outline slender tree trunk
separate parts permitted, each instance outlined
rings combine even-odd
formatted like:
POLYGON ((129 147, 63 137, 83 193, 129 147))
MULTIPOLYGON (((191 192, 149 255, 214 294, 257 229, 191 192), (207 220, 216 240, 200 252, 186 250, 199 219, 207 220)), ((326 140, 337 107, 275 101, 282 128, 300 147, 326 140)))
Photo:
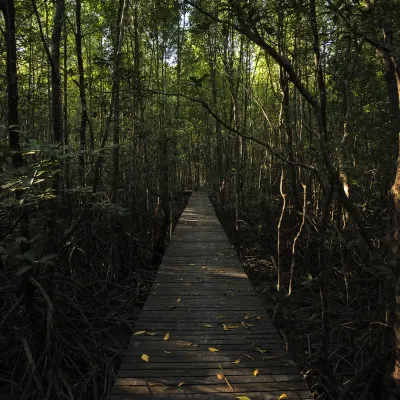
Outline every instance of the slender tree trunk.
POLYGON ((18 97, 17 64, 16 42, 15 35, 15 11, 14 0, 4 0, 0 2, 0 6, 4 16, 6 32, 6 45, 7 57, 6 64, 7 86, 8 127, 9 133, 9 142, 10 150, 14 152, 12 155, 12 165, 17 168, 23 165, 23 159, 20 151, 19 124, 18 97))
POLYGON ((76 0, 76 33, 75 37, 76 41, 76 49, 78 69, 79 79, 79 91, 81 106, 81 118, 79 136, 80 143, 79 148, 80 151, 78 159, 79 159, 79 173, 80 183, 84 186, 85 168, 85 161, 86 139, 86 132, 88 116, 87 110, 87 106, 85 84, 85 80, 83 60, 82 51, 82 39, 81 16, 81 11, 82 7, 81 0, 76 0))
MULTIPOLYGON (((20 138, 19 134, 20 130, 19 122, 18 87, 17 62, 17 50, 15 34, 15 11, 14 0, 2 0, 0 3, 0 9, 4 16, 5 23, 6 49, 7 56, 6 63, 7 89, 7 98, 8 118, 9 148, 12 153, 11 157, 11 161, 14 168, 19 168, 23 166, 23 159, 20 146, 20 138)), ((23 208, 21 209, 20 228, 21 236, 29 237, 29 221, 28 216, 23 208)), ((23 190, 17 190, 16 195, 17 199, 22 199, 23 194, 23 190)))
POLYGON ((113 150, 112 187, 112 197, 111 199, 113 203, 117 202, 119 184, 120 178, 119 174, 120 170, 120 87, 121 69, 122 49, 124 34, 124 28, 126 13, 129 2, 129 0, 120 0, 119 7, 116 38, 114 50, 114 55, 115 59, 113 79, 113 94, 114 98, 112 115, 113 131, 113 150))
POLYGON ((52 112, 53 134, 53 139, 56 144, 61 144, 65 141, 63 140, 62 119, 61 85, 60 64, 60 54, 61 38, 65 6, 65 0, 56 0, 56 8, 55 10, 53 30, 51 40, 51 59, 52 95, 52 112))

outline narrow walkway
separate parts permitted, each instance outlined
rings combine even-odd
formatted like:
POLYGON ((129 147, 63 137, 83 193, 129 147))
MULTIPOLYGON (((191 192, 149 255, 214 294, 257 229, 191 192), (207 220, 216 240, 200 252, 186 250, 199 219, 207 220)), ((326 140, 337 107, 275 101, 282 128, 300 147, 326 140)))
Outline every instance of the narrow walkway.
POLYGON ((283 344, 252 287, 225 234, 206 194, 194 192, 174 233, 150 294, 142 312, 119 371, 115 385, 107 400, 141 399, 233 399, 246 395, 250 400, 261 399, 309 399, 313 398, 299 371, 285 351, 283 344))

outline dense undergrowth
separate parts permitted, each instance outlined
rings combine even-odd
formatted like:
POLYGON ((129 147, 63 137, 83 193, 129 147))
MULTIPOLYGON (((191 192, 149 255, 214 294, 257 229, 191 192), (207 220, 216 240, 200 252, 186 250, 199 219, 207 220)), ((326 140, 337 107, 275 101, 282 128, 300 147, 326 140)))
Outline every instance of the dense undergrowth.
MULTIPOLYGON (((15 274, 27 262, 26 257, 16 256, 15 251, 25 239, 10 234, 3 240, 0 295, 0 399, 40 399, 44 398, 71 399, 103 399, 114 381, 117 368, 131 335, 136 318, 147 296, 159 265, 153 261, 163 257, 154 257, 154 241, 163 219, 161 214, 153 215, 157 207, 157 197, 150 202, 137 203, 133 210, 126 209, 122 216, 120 210, 113 211, 111 207, 100 208, 85 216, 70 238, 54 257, 48 257, 44 260, 34 255, 44 246, 42 239, 46 238, 43 225, 36 224, 36 239, 28 243, 34 268, 28 276, 15 274), (54 273, 50 282, 49 271, 44 268, 51 266, 54 273)), ((178 194, 173 201, 173 224, 177 221, 188 199, 178 194)), ((80 209, 70 215, 78 216, 80 209)))
MULTIPOLYGON (((281 203, 272 204, 260 196, 257 201, 247 202, 237 231, 235 225, 235 204, 225 204, 223 208, 219 206, 215 196, 211 196, 219 217, 247 272, 260 297, 264 301, 269 314, 315 395, 319 399, 346 399, 363 400, 397 398, 386 389, 391 387, 390 375, 386 373, 386 366, 380 363, 381 346, 385 328, 381 323, 384 298, 383 290, 386 270, 378 265, 368 262, 363 255, 362 242, 355 232, 341 229, 335 221, 331 221, 325 243, 328 253, 325 260, 329 273, 326 290, 328 294, 328 307, 325 311, 329 329, 325 346, 322 319, 324 315, 321 304, 319 279, 320 275, 317 221, 310 214, 297 244, 299 250, 296 255, 292 293, 288 296, 293 240, 299 229, 302 217, 294 215, 290 209, 285 213, 281 228, 281 290, 277 292, 277 226, 281 211, 281 203)), ((370 217, 368 222, 377 248, 384 251, 387 238, 386 214, 379 211, 370 217)))

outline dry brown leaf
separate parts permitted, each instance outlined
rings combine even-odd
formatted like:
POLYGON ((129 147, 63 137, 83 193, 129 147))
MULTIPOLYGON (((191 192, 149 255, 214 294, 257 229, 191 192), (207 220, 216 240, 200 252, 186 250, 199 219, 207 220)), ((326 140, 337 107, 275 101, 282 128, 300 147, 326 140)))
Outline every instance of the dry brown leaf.
POLYGON ((177 346, 182 346, 180 347, 187 346, 191 346, 192 344, 191 342, 183 341, 178 341, 176 342, 177 346))
POLYGON ((152 336, 156 335, 156 332, 145 332, 149 335, 152 336))
POLYGON ((141 335, 147 332, 144 330, 142 331, 138 331, 133 334, 136 335, 141 335))
POLYGON ((177 302, 178 304, 181 300, 179 297, 177 300, 177 302))
POLYGON ((238 359, 233 362, 230 363, 234 364, 238 364, 242 361, 239 359, 238 359))
POLYGON ((211 352, 218 352, 219 350, 215 348, 211 347, 207 349, 211 352))
POLYGON ((169 333, 169 331, 164 337, 164 341, 170 340, 169 339, 169 335, 170 337, 169 333))
POLYGON ((224 378, 224 375, 222 374, 216 374, 217 378, 221 380, 222 379, 224 378))
POLYGON ((259 316, 257 316, 256 320, 260 320, 262 318, 259 316))
POLYGON ((149 356, 146 354, 142 354, 141 357, 142 360, 148 363, 149 363, 149 356))
POLYGON ((186 383, 184 382, 180 382, 178 385, 178 387, 180 387, 184 385, 186 383))
POLYGON ((242 355, 252 360, 254 360, 254 356, 253 358, 252 356, 245 354, 242 355))
POLYGON ((289 397, 285 394, 281 394, 279 398, 279 400, 286 398, 287 398, 289 397))

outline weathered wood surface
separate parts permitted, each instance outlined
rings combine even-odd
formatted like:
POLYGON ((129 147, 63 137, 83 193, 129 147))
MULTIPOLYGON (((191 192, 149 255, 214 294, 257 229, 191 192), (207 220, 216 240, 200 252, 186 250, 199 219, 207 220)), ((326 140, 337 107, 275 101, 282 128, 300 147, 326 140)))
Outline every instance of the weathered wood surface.
POLYGON ((283 344, 252 287, 225 234, 206 195, 194 192, 181 217, 156 278, 153 287, 136 326, 136 332, 147 331, 139 335, 133 335, 117 376, 117 380, 109 395, 108 400, 139 399, 234 399, 239 396, 247 396, 251 399, 278 399, 284 393, 288 399, 313 399, 311 394, 300 373, 284 349, 283 344), (148 364, 140 358, 143 354, 150 356, 148 364), (211 352, 208 348, 214 348, 219 351, 211 352), (254 374, 255 369, 259 371, 258 376, 254 374), (168 333, 168 340, 163 340, 168 333))

